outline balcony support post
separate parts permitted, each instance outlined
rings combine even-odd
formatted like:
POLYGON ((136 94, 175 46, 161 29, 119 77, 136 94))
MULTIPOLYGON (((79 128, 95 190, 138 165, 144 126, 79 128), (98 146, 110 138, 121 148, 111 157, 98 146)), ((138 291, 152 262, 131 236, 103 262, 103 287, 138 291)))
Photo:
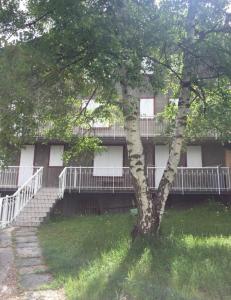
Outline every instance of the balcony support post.
POLYGON ((220 196, 221 193, 220 180, 219 167, 218 165, 217 168, 217 174, 218 188, 218 192, 220 196))
POLYGON ((115 124, 115 120, 114 122, 113 129, 114 139, 115 141, 116 135, 116 131, 115 124))
POLYGON ((115 191, 115 184, 114 180, 115 176, 114 171, 114 167, 113 170, 113 195, 115 191))
POLYGON ((2 224, 4 228, 6 226, 8 222, 7 223, 8 219, 8 205, 9 197, 7 194, 4 200, 3 198, 2 205, 2 224))
POLYGON ((146 126, 147 124, 146 131, 146 137, 148 141, 149 134, 148 130, 149 132, 149 125, 148 116, 146 119, 146 126))
POLYGON ((79 180, 79 194, 81 191, 81 177, 82 171, 82 167, 80 166, 79 180))
MULTIPOLYGON (((184 194, 184 175, 183 168, 181 168, 181 178, 182 190, 182 194, 184 194)), ((179 169, 178 168, 178 170, 179 170, 179 169)))

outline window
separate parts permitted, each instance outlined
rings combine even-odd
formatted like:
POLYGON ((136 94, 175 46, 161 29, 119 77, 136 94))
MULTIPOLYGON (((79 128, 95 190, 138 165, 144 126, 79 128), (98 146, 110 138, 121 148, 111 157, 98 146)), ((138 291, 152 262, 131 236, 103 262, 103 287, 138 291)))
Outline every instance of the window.
POLYGON ((49 166, 52 167, 62 167, 63 165, 63 161, 64 145, 51 145, 50 147, 50 151, 49 166))
POLYGON ((101 153, 96 153, 94 159, 94 166, 93 175, 96 176, 122 176, 123 166, 123 146, 107 146, 105 151, 101 153))
POLYGON ((153 117, 154 115, 154 98, 143 98, 141 99, 140 100, 140 116, 143 117, 153 117))

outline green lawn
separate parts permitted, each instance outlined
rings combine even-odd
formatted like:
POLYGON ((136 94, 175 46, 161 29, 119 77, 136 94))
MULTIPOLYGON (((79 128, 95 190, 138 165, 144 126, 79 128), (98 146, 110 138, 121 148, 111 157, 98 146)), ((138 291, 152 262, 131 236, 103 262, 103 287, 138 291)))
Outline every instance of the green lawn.
POLYGON ((97 216, 87 216, 52 220, 40 228, 39 234, 44 254, 55 280, 53 287, 64 286, 68 299, 101 300, 109 300, 114 299, 129 300, 133 299, 140 300, 156 299, 161 300, 173 299, 177 300, 184 299, 226 300, 231 298, 231 211, 220 204, 208 203, 199 205, 191 209, 177 210, 171 209, 165 215, 160 239, 150 244, 141 241, 131 244, 129 233, 134 222, 134 217, 128 214, 120 214, 97 216))

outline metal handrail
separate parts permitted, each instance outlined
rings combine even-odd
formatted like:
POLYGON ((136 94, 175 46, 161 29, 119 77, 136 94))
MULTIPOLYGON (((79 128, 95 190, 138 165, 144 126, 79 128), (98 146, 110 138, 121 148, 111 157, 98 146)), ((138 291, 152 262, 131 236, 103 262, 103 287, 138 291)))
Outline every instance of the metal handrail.
POLYGON ((27 203, 32 199, 41 187, 42 186, 43 168, 44 167, 38 167, 39 169, 12 195, 10 196, 6 195, 5 197, 0 198, 0 228, 4 228, 13 222, 27 203))

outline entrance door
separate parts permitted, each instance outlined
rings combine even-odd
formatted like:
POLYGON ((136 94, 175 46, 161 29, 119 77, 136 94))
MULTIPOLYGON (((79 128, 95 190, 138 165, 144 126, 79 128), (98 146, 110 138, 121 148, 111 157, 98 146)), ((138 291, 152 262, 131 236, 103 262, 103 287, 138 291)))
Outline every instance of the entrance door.
POLYGON ((157 168, 155 172, 155 187, 157 188, 161 179, 162 176, 167 163, 167 162, 169 155, 169 149, 168 145, 156 145, 155 148, 155 165, 157 168))
POLYGON ((225 163, 226 167, 231 167, 231 150, 227 149, 225 151, 225 163))
POLYGON ((22 150, 21 148, 20 164, 18 181, 18 185, 20 186, 26 182, 33 174, 34 153, 34 145, 26 145, 22 150))

